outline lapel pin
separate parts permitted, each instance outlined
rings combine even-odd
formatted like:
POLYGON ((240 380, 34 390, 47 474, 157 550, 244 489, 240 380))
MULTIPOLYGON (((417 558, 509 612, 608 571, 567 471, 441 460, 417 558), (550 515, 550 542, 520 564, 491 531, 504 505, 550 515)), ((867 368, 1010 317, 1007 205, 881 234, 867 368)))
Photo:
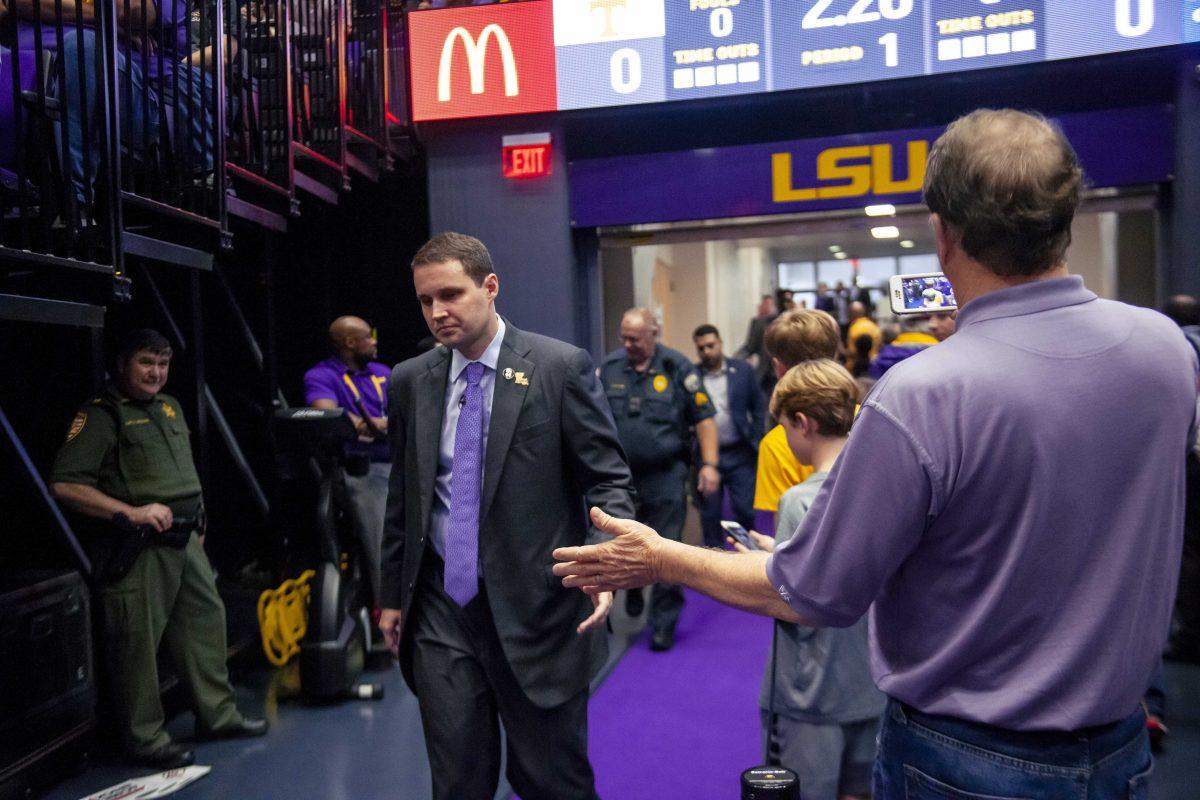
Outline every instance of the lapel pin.
POLYGON ((503 377, 507 380, 513 380, 514 376, 514 370, 511 368, 505 368, 503 371, 503 377))
POLYGON ((528 386, 529 384, 528 380, 523 372, 515 372, 515 384, 523 386, 528 386))

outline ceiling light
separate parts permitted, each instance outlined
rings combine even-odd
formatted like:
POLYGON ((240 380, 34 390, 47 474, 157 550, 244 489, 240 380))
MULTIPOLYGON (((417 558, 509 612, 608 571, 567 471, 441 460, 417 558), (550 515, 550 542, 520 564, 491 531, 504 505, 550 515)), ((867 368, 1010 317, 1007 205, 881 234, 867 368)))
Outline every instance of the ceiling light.
POLYGON ((915 247, 915 242, 911 240, 904 240, 899 243, 901 247, 907 249, 911 249, 915 247))
POLYGON ((889 216, 894 216, 896 212, 895 206, 891 204, 880 204, 876 205, 870 205, 864 208, 865 214, 870 217, 889 216))
POLYGON ((830 245, 828 249, 832 253, 837 253, 842 252, 842 248, 837 245, 830 245))
POLYGON ((891 239, 898 238, 900 234, 899 229, 895 226, 879 226, 871 228, 870 232, 875 239, 891 239))
POLYGON ((848 258, 848 255, 844 252, 838 252, 834 254, 836 259, 842 260, 848 258))

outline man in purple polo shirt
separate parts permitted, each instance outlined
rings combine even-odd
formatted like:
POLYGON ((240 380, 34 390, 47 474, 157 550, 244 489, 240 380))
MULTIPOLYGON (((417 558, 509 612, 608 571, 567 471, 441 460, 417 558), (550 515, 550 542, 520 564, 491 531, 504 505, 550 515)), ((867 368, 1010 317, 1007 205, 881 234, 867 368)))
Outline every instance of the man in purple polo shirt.
POLYGON ((359 317, 343 316, 335 320, 329 327, 330 341, 335 355, 319 363, 307 371, 304 378, 306 401, 311 407, 325 409, 344 408, 353 421, 359 434, 359 441, 348 446, 346 455, 366 459, 370 462, 366 474, 359 476, 346 474, 344 479, 356 532, 367 556, 367 569, 374 602, 379 598, 381 550, 384 516, 390 471, 390 453, 386 439, 387 425, 387 384, 392 369, 375 360, 377 353, 377 340, 370 325, 359 317))
POLYGON ((731 605, 815 627, 850 625, 870 609, 873 676, 891 699, 882 724, 873 797, 1121 798, 1142 796, 1151 764, 1140 701, 1166 639, 1182 542, 1185 461, 1196 411, 1198 359, 1175 326, 1153 311, 1099 299, 1066 271, 1065 255, 1083 178, 1075 154, 1060 132, 1040 117, 1012 111, 977 111, 950 126, 933 148, 924 185, 940 261, 962 304, 955 337, 897 364, 866 398, 845 448, 796 535, 774 554, 722 554, 663 540, 645 526, 592 512, 597 526, 616 536, 610 543, 555 552, 564 584, 595 592, 664 581, 688 584, 731 605))

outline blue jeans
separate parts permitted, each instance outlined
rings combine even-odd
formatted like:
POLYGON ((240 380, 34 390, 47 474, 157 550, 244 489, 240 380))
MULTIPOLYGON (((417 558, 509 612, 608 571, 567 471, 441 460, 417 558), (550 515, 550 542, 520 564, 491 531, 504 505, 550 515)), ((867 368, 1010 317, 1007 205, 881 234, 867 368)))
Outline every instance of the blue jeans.
MULTIPOLYGON (((88 27, 64 32, 63 60, 66 88, 66 111, 70 176, 82 198, 84 187, 92 185, 100 163, 100 144, 98 130, 100 115, 95 64, 97 41, 95 31, 88 27), (92 173, 85 176, 81 107, 88 121, 88 141, 86 145, 92 173), (80 58, 84 66, 82 84, 79 75, 80 58)), ((157 92, 157 80, 145 78, 137 60, 122 52, 117 52, 119 111, 122 144, 136 152, 140 152, 160 136, 160 99, 157 92), (143 104, 143 83, 149 84, 143 104), (127 77, 131 91, 126 91, 127 77)), ((176 153, 186 152, 197 169, 208 172, 213 170, 213 122, 210 115, 205 126, 201 118, 209 114, 209 107, 201 93, 202 74, 199 67, 178 66, 177 86, 179 125, 172 148, 176 153), (189 69, 192 75, 191 93, 187 84, 189 69)), ((207 95, 211 97, 214 78, 207 76, 207 95)), ((173 79, 169 73, 162 79, 169 84, 173 79)))
POLYGON ((1027 732, 1011 731, 950 718, 923 714, 891 699, 883 718, 873 780, 873 800, 1141 800, 1147 797, 1152 765, 1143 711, 1139 710, 1119 722, 1072 732, 1027 732))

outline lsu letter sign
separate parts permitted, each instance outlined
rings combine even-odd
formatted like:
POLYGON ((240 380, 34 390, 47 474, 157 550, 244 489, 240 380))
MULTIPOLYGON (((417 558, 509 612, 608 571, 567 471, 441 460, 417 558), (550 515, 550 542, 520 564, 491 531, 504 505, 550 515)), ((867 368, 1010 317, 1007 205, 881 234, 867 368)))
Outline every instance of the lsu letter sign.
POLYGON ((411 60, 413 111, 415 121, 557 111, 556 69, 552 4, 549 0, 537 0, 505 6, 483 6, 412 14, 409 18, 411 51, 422 56, 411 60))

